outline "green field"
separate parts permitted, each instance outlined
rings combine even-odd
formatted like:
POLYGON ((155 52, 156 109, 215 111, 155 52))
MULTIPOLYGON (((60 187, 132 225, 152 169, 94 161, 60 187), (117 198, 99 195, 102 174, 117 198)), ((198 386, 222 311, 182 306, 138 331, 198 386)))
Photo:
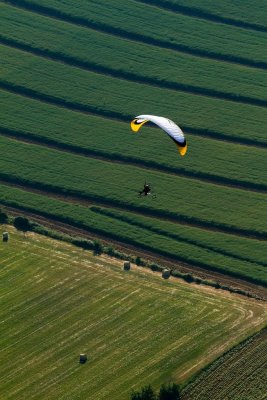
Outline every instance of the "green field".
MULTIPOLYGON (((195 15, 195 13, 212 20, 216 17, 222 18, 219 21, 223 23, 230 23, 228 24, 250 27, 254 29, 261 29, 266 31, 265 4, 260 0, 256 0, 251 3, 250 0, 244 0, 238 3, 238 7, 236 7, 236 3, 230 0, 225 0, 222 2, 216 4, 213 0, 191 0, 189 8, 187 0, 161 0, 161 5, 167 6, 176 6, 177 11, 181 10, 190 15, 190 12, 195 15)), ((155 4, 160 3, 156 0, 139 0, 139 1, 150 4, 155 4)))
POLYGON ((158 6, 156 1, 128 1, 116 0, 108 4, 103 1, 56 1, 8 0, 0 3, 2 15, 0 45, 2 71, 0 85, 2 117, 0 127, 2 153, 0 160, 2 186, 0 204, 41 214, 53 219, 69 221, 76 227, 84 226, 90 233, 96 229, 105 237, 116 236, 122 242, 169 257, 177 263, 182 262, 227 274, 266 285, 266 262, 264 258, 266 239, 266 191, 267 187, 266 162, 266 66, 265 51, 267 38, 258 12, 252 17, 243 7, 238 17, 237 4, 227 2, 216 11, 209 1, 194 1, 188 10, 183 1, 164 1, 158 6), (188 153, 183 159, 178 157, 176 150, 163 132, 147 125, 139 136, 130 131, 129 122, 136 115, 143 112, 170 117, 184 129, 188 142, 188 153), (145 180, 150 181, 158 199, 139 200, 136 195, 145 180), (100 212, 93 211, 93 207, 101 208, 100 212), (155 19, 159 22, 155 30, 155 19), (220 21, 212 16, 225 19, 220 21), (18 185, 20 189, 8 185, 18 185))
POLYGON ((165 282, 159 274, 153 274, 136 267, 129 272, 122 271, 122 262, 102 256, 98 257, 63 242, 59 242, 34 234, 17 233, 14 228, 1 226, 10 232, 10 242, 0 244, 1 270, 1 303, 0 308, 1 322, 1 356, 0 371, 1 399, 85 399, 127 399, 131 389, 139 389, 142 385, 150 383, 157 387, 170 379, 183 383, 202 367, 235 343, 263 326, 267 318, 265 306, 256 301, 197 286, 191 286, 174 279, 165 282), (84 365, 79 365, 79 355, 86 351, 90 360, 84 365))
MULTIPOLYGON (((185 271, 203 282, 249 294, 264 294, 267 286, 266 242, 267 238, 267 134, 267 29, 266 24, 267 4, 258 0, 225 0, 219 3, 211 0, 122 0, 1 0, 0 5, 1 14, 0 55, 1 74, 0 81, 0 209, 38 219, 54 226, 67 223, 68 229, 113 244, 111 248, 126 251, 164 266, 164 260, 178 274, 185 271), (165 133, 148 123, 137 135, 130 130, 130 121, 138 114, 160 115, 173 119, 184 131, 188 145, 188 153, 182 158, 165 133), (145 181, 149 182, 156 197, 137 198, 145 181)), ((264 355, 264 344, 256 341, 236 359, 230 348, 267 325, 265 303, 202 285, 191 285, 173 278, 164 282, 160 275, 136 267, 128 273, 121 270, 122 262, 92 255, 68 244, 47 239, 32 233, 25 237, 8 226, 12 238, 8 244, 0 243, 1 302, 0 399, 69 399, 126 400, 130 391, 151 383, 157 390, 163 382, 181 383, 184 387, 191 382, 184 393, 194 400, 261 400, 266 392, 261 383, 264 365, 259 354, 264 355), (81 352, 88 352, 89 362, 82 366, 78 361, 81 352), (215 364, 199 375, 200 371, 216 359, 215 364), (250 398, 242 398, 245 385, 250 398), (232 365, 241 373, 234 376, 232 365), (233 386, 226 380, 233 375, 233 386)))
POLYGON ((251 139, 251 131, 258 142, 265 143, 266 139, 264 127, 267 120, 265 109, 262 107, 218 99, 165 89, 162 96, 162 89, 154 86, 122 80, 94 72, 88 71, 31 55, 26 52, 1 45, 1 52, 3 56, 2 65, 2 80, 1 87, 13 90, 19 94, 31 96, 37 100, 43 100, 62 106, 84 112, 94 113, 123 120, 129 120, 135 113, 140 114, 144 109, 151 113, 153 109, 156 114, 160 112, 169 113, 170 117, 175 119, 178 113, 183 113, 182 123, 192 129, 206 131, 210 130, 230 136, 233 131, 242 140, 251 139), (140 105, 140 96, 143 100, 140 105))
POLYGON ((104 0, 96 1, 77 0, 74 4, 73 0, 67 0, 63 3, 58 0, 24 1, 7 0, 7 3, 16 4, 22 4, 22 7, 60 19, 73 21, 75 23, 117 35, 121 35, 127 38, 147 42, 158 46, 184 50, 204 56, 230 60, 236 60, 254 64, 261 63, 266 63, 267 55, 261 50, 267 43, 265 32, 255 32, 251 30, 246 30, 236 27, 212 23, 208 23, 204 20, 170 12, 132 0, 128 0, 126 4, 120 0, 114 0, 108 4, 104 0), (155 20, 160 18, 160 24, 155 24, 155 20), (218 40, 214 41, 214 34, 218 35, 218 40), (177 25, 179 25, 179 34, 177 34, 177 25), (240 42, 246 45, 240 47, 240 42))
POLYGON ((109 41, 106 34, 68 22, 63 23, 59 20, 27 11, 17 9, 7 5, 1 5, 1 12, 4 17, 1 26, 0 41, 33 53, 85 69, 108 73, 114 76, 123 76, 127 79, 157 85, 163 88, 184 89, 206 94, 239 100, 246 99, 247 102, 259 102, 266 101, 266 91, 264 85, 266 70, 247 68, 240 65, 231 65, 227 63, 216 63, 212 60, 198 57, 169 49, 162 48, 159 55, 158 49, 145 43, 135 42, 116 36, 109 41), (177 68, 177 57, 179 61, 179 74, 173 74, 173 70, 177 68), (199 75, 199 69, 203 70, 203 74, 199 75), (62 25, 64 29, 64 37, 62 33, 62 25), (129 55, 129 45, 132 51, 129 55), (198 63, 198 68, 194 67, 198 63))
POLYGON ((185 157, 181 162, 177 160, 177 153, 174 149, 172 143, 158 130, 147 127, 144 134, 138 135, 130 132, 129 124, 117 121, 112 121, 99 116, 86 115, 54 106, 42 103, 7 92, 1 91, 3 116, 1 122, 1 132, 17 138, 33 140, 42 143, 50 144, 66 150, 70 150, 78 154, 83 153, 89 156, 98 156, 113 160, 117 160, 176 174, 210 180, 218 184, 230 184, 244 188, 266 190, 267 186, 267 170, 261 166, 265 163, 266 150, 259 147, 234 145, 225 141, 209 140, 200 136, 190 136, 190 150, 191 157, 185 157), (64 120, 64 130, 61 128, 64 120), (246 170, 244 175, 244 165, 246 165, 246 170), (72 134, 78 129, 77 134, 72 134), (38 119, 34 116, 38 114, 38 119))
POLYGON ((0 175, 7 179, 15 180, 53 190, 60 193, 72 193, 84 198, 97 201, 108 201, 112 204, 146 213, 153 213, 161 217, 168 216, 176 220, 183 217, 190 222, 227 231, 237 232, 242 235, 255 236, 261 238, 266 238, 267 234, 265 230, 265 195, 254 192, 247 192, 241 204, 239 203, 240 193, 225 187, 221 187, 169 174, 151 171, 146 173, 146 179, 158 187, 159 195, 156 201, 150 201, 146 204, 135 195, 135 190, 138 190, 138 183, 143 173, 141 168, 132 166, 128 168, 118 163, 82 157, 60 151, 43 148, 40 154, 40 146, 30 145, 1 137, 0 142, 3 153, 1 162, 2 168, 0 175), (223 206, 228 204, 233 214, 227 215, 224 210, 223 206), (248 211, 252 209, 255 203, 259 204, 254 213, 248 215, 248 211), (207 203, 206 190, 212 199, 207 203), (110 182, 111 177, 109 172, 111 168, 114 180, 110 182), (192 192, 187 192, 189 184, 192 192), (25 159, 25 151, 28 155, 28 160, 25 159), (102 188, 101 194, 99 190, 100 184, 102 188), (191 198, 193 191, 195 198, 191 198), (83 173, 88 170, 88 175, 83 173))

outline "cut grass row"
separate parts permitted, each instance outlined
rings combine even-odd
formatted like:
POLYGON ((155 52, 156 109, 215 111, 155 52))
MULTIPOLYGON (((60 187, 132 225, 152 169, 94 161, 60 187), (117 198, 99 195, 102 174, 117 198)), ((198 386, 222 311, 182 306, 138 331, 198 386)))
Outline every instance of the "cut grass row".
POLYGON ((120 76, 133 80, 141 81, 166 87, 171 87, 219 97, 230 98, 240 102, 244 101, 260 103, 267 99, 267 95, 264 83, 267 75, 266 71, 242 67, 238 65, 217 62, 176 52, 166 49, 162 49, 159 56, 158 48, 108 35, 100 32, 60 21, 3 4, 1 8, 2 13, 1 32, 2 42, 20 48, 24 48, 34 53, 49 57, 84 68, 93 69, 120 76), (178 71, 174 75, 173 71, 178 71))
POLYGON ((161 7, 166 7, 167 10, 183 13, 190 16, 194 16, 205 19, 205 20, 228 24, 248 29, 253 29, 267 32, 266 15, 267 9, 266 4, 260 0, 253 1, 253 3, 248 0, 239 1, 225 0, 217 4, 212 0, 191 0, 189 5, 187 0, 136 0, 136 1, 161 7))
POLYGON ((129 396, 130 388, 138 389, 149 382, 157 388, 171 376, 175 381, 184 382, 193 373, 246 335, 259 329, 265 316, 264 310, 261 304, 235 297, 235 299, 217 292, 213 293, 183 285, 176 281, 165 282, 157 276, 134 270, 127 274, 109 260, 102 258, 97 259, 90 254, 66 244, 35 235, 25 237, 8 227, 12 237, 7 246, 1 245, 1 254, 6 263, 1 270, 1 319, 2 323, 0 376, 1 392, 5 399, 76 399, 84 398, 104 400, 109 397, 115 400, 123 400, 129 396), (83 351, 89 355, 88 363, 80 367, 78 361, 78 355, 83 351), (20 354, 20 363, 10 363, 20 354))
POLYGON ((87 158, 51 149, 46 149, 37 145, 31 145, 0 137, 2 153, 0 165, 2 178, 6 180, 52 191, 67 194, 94 201, 141 212, 152 215, 171 219, 212 229, 227 231, 236 234, 254 236, 263 239, 266 235, 266 195, 245 191, 240 202, 240 191, 229 188, 221 187, 155 171, 145 170, 134 166, 130 167, 101 160, 87 158), (137 198, 137 192, 145 179, 152 183, 158 193, 156 201, 152 199, 144 200, 137 198))
MULTIPOLYGON (((255 263, 235 258, 224 254, 216 249, 207 248, 209 244, 205 246, 205 242, 209 235, 201 231, 192 230, 192 236, 190 228, 184 235, 185 229, 176 228, 169 223, 165 224, 156 221, 152 230, 150 219, 144 219, 138 224, 138 218, 132 217, 134 224, 130 223, 129 213, 128 220, 124 220, 128 213, 124 213, 121 218, 114 218, 115 213, 108 215, 108 213, 100 212, 80 205, 67 203, 63 201, 38 194, 25 192, 23 190, 0 185, 0 204, 35 213, 78 227, 114 240, 129 244, 146 251, 151 251, 159 255, 170 257, 176 262, 178 261, 185 262, 191 265, 204 268, 215 271, 225 273, 231 276, 242 278, 255 283, 266 285, 267 283, 266 267, 255 263), (194 234, 200 237, 197 241, 193 239, 194 234), (180 239, 179 236, 179 231, 182 232, 180 239), (168 236, 165 231, 169 232, 168 236)), ((261 258, 263 248, 256 241, 256 246, 259 250, 259 258, 261 258)), ((246 240, 243 242, 249 244, 250 248, 253 248, 253 241, 246 240)), ((233 243, 237 243, 242 241, 234 238, 233 243)), ((227 241, 231 240, 229 235, 227 241)))
POLYGON ((49 101, 57 105, 86 112, 94 112, 129 121, 134 116, 142 113, 166 115, 177 121, 179 115, 180 124, 197 130, 210 132, 214 131, 230 136, 252 139, 258 141, 266 142, 265 126, 264 121, 267 125, 267 115, 264 108, 200 96, 159 88, 127 81, 65 65, 61 63, 44 59, 22 51, 4 46, 0 46, 2 66, 2 81, 1 86, 15 91, 20 94, 25 94, 41 100, 49 101))
POLYGON ((96 116, 77 113, 0 90, 2 116, 0 130, 1 134, 15 135, 16 139, 35 140, 45 144, 57 146, 65 150, 84 153, 93 156, 98 156, 128 163, 132 162, 145 167, 154 168, 171 173, 183 174, 202 179, 207 179, 218 183, 234 185, 251 189, 265 190, 267 181, 267 170, 264 166, 266 162, 266 150, 257 148, 235 145, 225 142, 211 140, 197 136, 187 135, 188 145, 188 157, 180 158, 173 144, 161 130, 153 129, 148 126, 143 128, 141 135, 136 135, 130 131, 129 123, 110 120, 96 116))
POLYGON ((264 32, 258 32, 221 24, 212 23, 208 24, 203 20, 182 15, 176 14, 130 0, 126 3, 121 0, 113 0, 112 4, 102 0, 93 0, 89 2, 85 0, 77 0, 74 4, 72 0, 67 0, 63 3, 57 0, 42 0, 37 2, 30 0, 6 0, 10 4, 14 4, 61 19, 96 28, 108 32, 152 44, 186 51, 199 55, 238 62, 266 68, 267 58, 264 51, 267 45, 267 38, 264 32))

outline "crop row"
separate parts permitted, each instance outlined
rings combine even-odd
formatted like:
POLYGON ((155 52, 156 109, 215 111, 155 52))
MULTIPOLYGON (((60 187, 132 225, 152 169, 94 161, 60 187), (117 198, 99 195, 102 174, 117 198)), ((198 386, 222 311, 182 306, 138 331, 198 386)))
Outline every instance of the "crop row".
POLYGON ((212 0, 191 0, 189 5, 187 0, 135 0, 144 3, 159 6, 171 11, 183 13, 187 15, 206 19, 207 21, 211 21, 228 24, 245 28, 266 31, 267 30, 265 17, 267 9, 265 3, 260 0, 256 0, 251 3, 250 0, 237 1, 229 0, 225 0, 217 4, 212 0))
POLYGON ((198 266, 225 273, 238 277, 242 277, 257 283, 266 284, 266 279, 265 268, 250 262, 237 260, 233 258, 191 243, 165 236, 140 226, 135 226, 124 221, 94 211, 81 205, 70 204, 62 201, 37 194, 24 192, 22 189, 9 188, 2 185, 0 188, 0 203, 4 205, 15 207, 19 209, 37 213, 47 217, 68 223, 74 226, 89 230, 91 232, 103 235, 104 237, 130 244, 147 251, 152 251, 157 254, 170 257, 177 261, 187 262, 194 266, 198 266))
POLYGON ((266 67, 267 58, 264 51, 267 44, 266 35, 262 32, 249 31, 236 27, 213 23, 208 24, 203 20, 179 14, 172 14, 156 7, 152 7, 130 0, 126 3, 121 0, 113 0, 112 4, 102 0, 93 0, 89 2, 85 0, 77 0, 74 5, 73 0, 67 0, 63 3, 57 0, 42 0, 37 2, 30 0, 7 0, 9 4, 14 4, 64 20, 91 27, 135 40, 170 48, 178 49, 198 55, 233 61, 262 67, 266 67))
POLYGON ((4 46, 0 46, 3 59, 2 78, 2 87, 10 88, 21 94, 27 94, 41 100, 50 101, 58 105, 86 112, 94 112, 127 120, 134 116, 142 113, 166 115, 175 120, 179 117, 180 124, 198 130, 221 132, 226 135, 247 138, 265 142, 266 138, 264 126, 267 121, 267 115, 264 108, 184 93, 150 86, 126 81, 64 65, 64 64, 37 57, 23 51, 4 46))
POLYGON ((40 143, 56 146, 64 150, 91 155, 128 163, 135 163, 140 166, 152 168, 171 173, 186 175, 200 179, 205 179, 218 183, 241 186, 252 189, 264 190, 266 179, 267 169, 262 167, 266 159, 266 150, 252 147, 234 145, 227 142, 211 140, 197 136, 187 135, 188 145, 188 155, 182 159, 178 155, 175 147, 162 131, 148 127, 144 127, 142 133, 137 135, 130 131, 129 123, 110 120, 96 116, 77 113, 1 90, 1 103, 2 116, 0 130, 2 134, 13 135, 17 138, 40 141, 40 143))
POLYGON ((179 53, 166 49, 162 49, 159 56, 158 48, 108 35, 100 32, 60 21, 3 4, 2 9, 1 37, 3 42, 18 48, 24 48, 35 53, 87 69, 102 71, 120 77, 160 86, 189 91, 241 101, 255 102, 261 104, 261 100, 267 100, 266 88, 263 84, 266 77, 266 71, 242 67, 238 65, 219 62, 215 63, 210 60, 179 53))
POLYGON ((2 137, 0 141, 2 152, 0 166, 2 179, 37 187, 60 193, 64 193, 96 202, 103 203, 156 216, 169 218, 178 221, 212 229, 216 229, 243 235, 251 235, 263 239, 266 235, 265 228, 266 196, 261 194, 247 191, 240 202, 240 191, 199 182, 185 178, 164 174, 160 172, 141 169, 137 167, 118 164, 101 160, 87 158, 50 149, 40 148, 40 146, 25 144, 2 137), (157 199, 138 199, 137 194, 145 179, 153 185, 158 194, 157 199))
POLYGON ((263 399, 262 395, 266 390, 265 379, 266 371, 265 359, 266 361, 266 329, 264 331, 238 346, 215 362, 207 371, 203 372, 195 382, 187 387, 183 395, 183 400, 195 400, 197 399, 218 400, 222 398, 230 398, 234 400, 240 400, 246 398, 252 398, 256 400, 263 399))

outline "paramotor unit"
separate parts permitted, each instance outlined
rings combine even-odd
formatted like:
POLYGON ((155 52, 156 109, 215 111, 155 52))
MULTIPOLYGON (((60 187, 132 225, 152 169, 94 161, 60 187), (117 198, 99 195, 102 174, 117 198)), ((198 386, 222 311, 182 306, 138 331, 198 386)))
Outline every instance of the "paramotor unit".
POLYGON ((138 192, 138 197, 142 197, 151 195, 153 197, 151 198, 156 198, 156 194, 153 193, 151 187, 151 185, 145 181, 144 186, 142 190, 138 192))
POLYGON ((134 132, 138 132, 141 127, 147 122, 151 122, 163 129, 174 142, 176 145, 181 156, 185 155, 187 151, 187 143, 183 132, 180 127, 171 120, 167 118, 153 115, 140 115, 136 117, 131 121, 131 128, 134 132))

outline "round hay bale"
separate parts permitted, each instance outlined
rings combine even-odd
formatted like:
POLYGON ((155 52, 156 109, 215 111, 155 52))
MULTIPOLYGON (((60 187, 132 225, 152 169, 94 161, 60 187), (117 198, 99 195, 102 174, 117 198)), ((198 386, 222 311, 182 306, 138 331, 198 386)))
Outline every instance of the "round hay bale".
POLYGON ((127 262, 124 262, 123 269, 127 271, 130 270, 131 266, 130 262, 129 261, 125 261, 127 262))
POLYGON ((9 236, 8 232, 3 232, 2 238, 3 242, 8 242, 9 238, 9 236))
POLYGON ((172 272, 168 269, 163 269, 162 274, 162 278, 167 279, 170 277, 171 273, 172 272))
POLYGON ((82 364, 86 363, 87 359, 87 355, 85 354, 80 354, 80 356, 79 360, 80 364, 82 364))

